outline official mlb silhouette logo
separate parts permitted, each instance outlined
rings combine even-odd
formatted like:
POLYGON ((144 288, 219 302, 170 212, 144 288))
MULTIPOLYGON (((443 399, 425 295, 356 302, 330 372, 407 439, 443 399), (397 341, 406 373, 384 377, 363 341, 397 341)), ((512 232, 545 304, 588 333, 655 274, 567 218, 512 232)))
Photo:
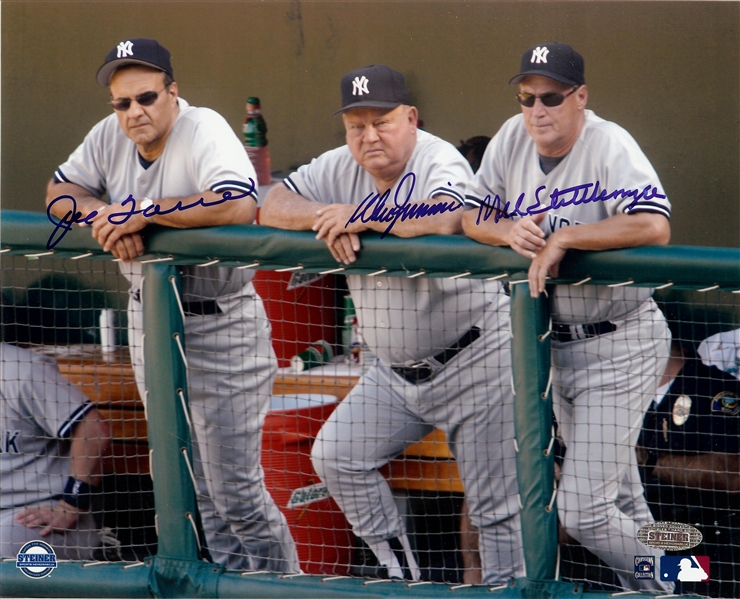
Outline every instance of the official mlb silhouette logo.
POLYGON ((538 64, 543 63, 547 63, 547 56, 550 50, 546 47, 537 47, 532 51, 531 63, 535 63, 538 64))
POLYGON ((693 582, 704 582, 709 581, 710 564, 710 560, 708 556, 662 556, 660 563, 660 574, 661 580, 668 581, 693 582))
POLYGON ((655 556, 634 556, 634 576, 635 580, 653 580, 655 577, 655 556))
POLYGON ((368 86, 369 80, 364 75, 361 77, 356 77, 353 81, 353 86, 352 95, 354 96, 361 95, 369 93, 368 86))
POLYGON ((131 41, 127 41, 117 44, 117 58, 123 58, 127 56, 133 56, 133 45, 131 41))

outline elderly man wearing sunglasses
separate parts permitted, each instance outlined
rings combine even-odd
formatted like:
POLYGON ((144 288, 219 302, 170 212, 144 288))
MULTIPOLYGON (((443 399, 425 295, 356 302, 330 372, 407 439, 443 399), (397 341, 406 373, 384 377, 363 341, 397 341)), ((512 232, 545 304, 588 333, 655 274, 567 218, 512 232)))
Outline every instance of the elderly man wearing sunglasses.
MULTIPOLYGON (((46 191, 49 210, 60 219, 70 211, 80 213, 71 220, 91 225, 92 234, 102 247, 121 260, 121 270, 131 283, 129 310, 129 344, 140 395, 145 398, 141 293, 142 274, 140 262, 133 261, 145 251, 140 231, 150 222, 178 228, 252 222, 256 212, 256 174, 241 144, 228 123, 212 109, 191 107, 178 94, 168 51, 153 39, 130 39, 110 50, 97 74, 97 82, 109 88, 113 113, 95 126, 74 153, 58 168, 46 191), (111 204, 100 200, 106 192, 111 204)), ((264 308, 251 283, 253 271, 214 267, 181 267, 186 356, 188 364, 188 385, 199 508, 211 557, 230 569, 299 572, 297 553, 286 522, 267 491, 260 465, 261 428, 269 407, 273 377, 277 367, 264 308)))
MULTIPOLYGON (((548 42, 525 51, 519 72, 509 82, 518 85, 521 113, 507 121, 488 146, 478 173, 466 188, 467 210, 463 217, 464 231, 472 238, 491 245, 508 246, 532 261, 529 270, 529 291, 534 298, 545 292, 547 274, 557 277, 558 266, 568 249, 593 250, 667 244, 670 236, 670 206, 653 167, 627 131, 585 109, 588 98, 583 59, 570 45, 548 42)), ((670 584, 656 580, 634 580, 634 556, 661 556, 661 552, 637 541, 638 528, 653 520, 643 496, 634 450, 643 418, 668 359, 670 335, 663 316, 651 298, 651 289, 580 285, 547 285, 552 317, 553 385, 555 413, 567 449, 557 499, 561 523, 566 531, 615 570, 624 588, 643 590, 670 590, 670 584)))

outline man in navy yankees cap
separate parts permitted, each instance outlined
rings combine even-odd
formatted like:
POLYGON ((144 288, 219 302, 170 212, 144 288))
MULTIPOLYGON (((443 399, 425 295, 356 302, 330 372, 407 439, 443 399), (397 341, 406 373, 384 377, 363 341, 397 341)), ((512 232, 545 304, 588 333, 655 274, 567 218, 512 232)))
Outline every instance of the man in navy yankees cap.
MULTIPOLYGON (((141 397, 146 398, 143 340, 143 270, 136 258, 145 253, 143 231, 150 224, 179 228, 251 223, 255 219, 258 194, 255 171, 232 128, 221 115, 208 108, 192 106, 181 97, 173 73, 169 51, 154 39, 132 38, 120 42, 109 51, 95 77, 98 83, 109 88, 112 113, 96 125, 55 173, 46 190, 50 213, 62 217, 70 209, 92 223, 92 235, 101 246, 120 260, 119 267, 131 284, 128 314, 130 355, 141 397), (132 216, 123 224, 111 218, 124 204, 132 216)), ((213 265, 200 268, 182 267, 182 301, 188 370, 188 400, 192 424, 194 464, 199 510, 211 559, 229 569, 297 572, 300 568, 296 548, 284 517, 268 493, 260 464, 261 428, 270 404, 272 382, 277 366, 264 307, 251 282, 254 271, 213 265)))
MULTIPOLYGON (((497 281, 350 275, 346 276, 364 339, 377 359, 325 423, 312 446, 312 464, 354 529, 378 558, 381 577, 441 580, 442 573, 417 561, 390 488, 379 469, 436 427, 444 431, 456 458, 464 484, 472 522, 480 532, 483 582, 497 585, 524 573, 517 494, 508 331, 508 299, 497 281)), ((351 219, 364 197, 382 204, 402 192, 409 210, 424 211, 425 218, 397 219, 391 233, 403 237, 461 232, 463 190, 473 171, 454 145, 417 128, 418 117, 402 74, 384 65, 370 65, 350 72, 341 79, 341 114, 347 144, 321 154, 270 190, 261 211, 261 224, 286 229, 315 231, 338 261, 351 265, 363 251, 361 241, 365 231, 385 232, 389 224, 378 219, 351 219)))
MULTIPOLYGON (((582 56, 570 46, 560 42, 539 44, 523 52, 519 71, 509 82, 517 87, 518 113, 506 121, 488 145, 479 170, 466 187, 465 203, 472 208, 463 215, 463 228, 469 237, 492 246, 508 246, 531 261, 527 275, 532 298, 544 293, 547 277, 558 277, 559 264, 569 250, 600 250, 669 243, 671 206, 655 170, 632 136, 617 124, 602 119, 586 108, 589 95, 582 56), (553 201, 557 191, 582 185, 595 190, 590 200, 553 201), (481 212, 516 203, 515 212, 503 218, 480 219, 481 212), (539 199, 550 194, 550 204, 543 209, 539 199), (630 196, 614 190, 634 190, 630 196)), ((634 556, 661 556, 660 550, 643 545, 635 535, 641 526, 653 520, 642 491, 634 450, 641 422, 668 359, 669 330, 648 288, 548 284, 547 294, 551 309, 552 376, 553 406, 566 451, 556 500, 562 528, 613 569, 625 589, 671 591, 672 582, 634 579, 634 556)))

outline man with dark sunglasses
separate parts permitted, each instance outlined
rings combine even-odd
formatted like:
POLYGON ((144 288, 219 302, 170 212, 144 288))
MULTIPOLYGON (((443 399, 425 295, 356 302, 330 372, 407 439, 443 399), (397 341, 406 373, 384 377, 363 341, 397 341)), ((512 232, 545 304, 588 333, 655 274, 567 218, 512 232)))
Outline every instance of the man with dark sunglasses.
MULTIPOLYGON (((668 244, 670 233, 670 206, 653 167, 630 134, 616 124, 601 119, 586 108, 588 97, 582 56, 567 44, 549 43, 532 47, 523 54, 520 72, 509 81, 518 85, 521 113, 506 122, 488 146, 479 170, 466 189, 466 204, 471 208, 462 217, 466 235, 489 245, 508 246, 532 261, 528 275, 530 294, 535 298, 545 291, 547 274, 557 277, 559 264, 568 249, 594 250, 668 244)), ((634 556, 660 556, 662 552, 637 541, 638 528, 653 520, 643 495, 634 449, 644 417, 668 358, 669 332, 663 316, 651 298, 650 288, 591 286, 585 280, 572 285, 548 286, 547 294, 551 302, 554 411, 567 449, 557 499, 560 519, 565 531, 614 569, 625 589, 670 590, 670 582, 634 579, 634 556)))
MULTIPOLYGON (((57 170, 47 189, 47 205, 58 219, 71 211, 81 213, 72 220, 91 225, 93 235, 103 248, 121 260, 122 273, 130 280, 129 341, 132 362, 141 396, 146 399, 143 356, 142 271, 135 259, 145 251, 140 231, 149 223, 180 228, 252 222, 256 213, 256 174, 238 138, 225 120, 211 109, 191 107, 179 95, 170 60, 170 52, 153 39, 132 39, 121 42, 109 52, 97 74, 97 82, 109 88, 114 113, 96 125, 73 154, 57 170), (106 192, 111 204, 100 200, 106 192)), ((193 446, 200 512, 211 557, 230 569, 299 572, 297 553, 286 522, 267 491, 260 463, 261 428, 269 408, 273 378, 277 367, 264 308, 251 283, 253 271, 214 267, 182 267, 182 301, 188 369, 188 392, 194 440, 193 446)))

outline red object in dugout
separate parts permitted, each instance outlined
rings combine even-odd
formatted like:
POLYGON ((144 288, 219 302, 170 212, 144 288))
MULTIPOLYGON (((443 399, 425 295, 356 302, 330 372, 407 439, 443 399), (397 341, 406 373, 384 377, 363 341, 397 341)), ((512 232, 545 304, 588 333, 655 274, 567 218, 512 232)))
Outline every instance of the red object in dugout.
POLYGON ((257 271, 253 279, 254 287, 263 300, 266 312, 272 326, 272 342, 280 367, 290 367, 290 359, 318 339, 323 339, 333 346, 336 340, 335 284, 333 275, 328 275, 306 286, 288 290, 292 272, 257 271))
POLYGON ((266 487, 285 517, 296 545, 301 568, 304 572, 314 574, 348 575, 350 570, 353 539, 349 524, 333 499, 328 497, 324 486, 313 469, 310 457, 311 447, 318 431, 337 405, 333 403, 315 403, 307 407, 271 411, 267 415, 263 430, 262 453, 261 462, 264 470, 266 487))

